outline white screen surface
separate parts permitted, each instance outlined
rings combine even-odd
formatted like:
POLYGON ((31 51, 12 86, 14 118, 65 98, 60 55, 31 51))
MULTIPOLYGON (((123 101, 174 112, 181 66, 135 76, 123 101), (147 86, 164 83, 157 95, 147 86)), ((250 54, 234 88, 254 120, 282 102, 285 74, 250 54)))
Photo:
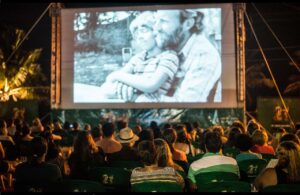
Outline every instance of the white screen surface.
POLYGON ((235 36, 232 4, 194 4, 192 5, 175 5, 132 7, 81 8, 71 9, 62 9, 62 68, 61 72, 62 86, 61 93, 62 97, 61 108, 178 108, 232 107, 237 105, 236 94, 235 36), (184 36, 179 29, 189 28, 197 23, 194 14, 203 13, 199 17, 203 17, 200 33, 196 31, 182 41, 184 36), (184 19, 175 20, 176 13, 183 13, 194 19, 184 23, 184 19), (165 33, 172 35, 166 38, 165 33))

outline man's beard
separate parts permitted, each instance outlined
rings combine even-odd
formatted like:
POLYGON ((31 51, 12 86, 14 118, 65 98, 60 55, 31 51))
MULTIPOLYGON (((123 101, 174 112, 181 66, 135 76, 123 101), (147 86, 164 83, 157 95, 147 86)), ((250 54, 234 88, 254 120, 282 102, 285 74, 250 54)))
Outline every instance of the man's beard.
POLYGON ((173 34, 168 34, 162 31, 159 32, 160 36, 161 43, 160 47, 162 48, 166 48, 174 50, 177 50, 180 43, 183 39, 183 37, 182 28, 180 27, 178 28, 177 28, 173 34))

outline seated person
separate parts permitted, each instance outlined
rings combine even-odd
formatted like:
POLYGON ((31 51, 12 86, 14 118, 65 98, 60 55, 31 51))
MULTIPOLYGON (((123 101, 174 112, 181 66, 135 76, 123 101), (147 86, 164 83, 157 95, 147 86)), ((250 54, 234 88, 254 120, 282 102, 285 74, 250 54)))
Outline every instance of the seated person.
POLYGON ((61 180, 62 178, 61 172, 58 166, 50 163, 45 162, 45 159, 48 147, 47 142, 44 138, 40 137, 35 137, 31 142, 31 155, 27 162, 22 163, 17 166, 15 172, 15 191, 25 191, 29 190, 28 187, 38 187, 47 185, 52 182, 56 182, 61 180))
POLYGON ((215 132, 209 132, 205 134, 204 143, 207 151, 203 156, 202 158, 193 162, 190 166, 188 174, 188 178, 190 181, 190 185, 191 191, 195 191, 197 187, 196 182, 196 178, 195 176, 200 173, 207 172, 213 172, 217 171, 230 172, 235 174, 240 175, 239 170, 239 166, 238 168, 237 162, 234 158, 222 155, 221 152, 222 143, 221 138, 219 134, 215 132))
POLYGON ((235 143, 236 149, 237 147, 240 151, 240 155, 239 153, 235 158, 237 161, 238 162, 243 160, 254 159, 262 159, 262 155, 257 153, 251 152, 250 150, 253 145, 253 144, 252 140, 250 136, 246 134, 238 134, 235 143))
POLYGON ((281 143, 280 143, 277 149, 276 153, 278 157, 278 164, 274 167, 276 168, 267 168, 262 171, 259 176, 255 179, 254 184, 255 188, 259 191, 268 186, 270 186, 280 184, 291 184, 295 183, 299 184, 300 182, 300 149, 299 145, 295 143, 292 141, 285 141, 281 143))
POLYGON ((156 162, 157 154, 157 152, 154 143, 151 141, 143 141, 139 143, 138 148, 138 154, 141 160, 141 161, 144 165, 144 167, 138 167, 134 169, 133 169, 130 180, 131 185, 145 181, 157 181, 174 182, 178 183, 184 187, 184 181, 182 177, 177 173, 173 167, 159 167, 156 162))
POLYGON ((143 12, 134 19, 130 25, 130 30, 136 45, 141 51, 134 56, 133 56, 127 64, 120 71, 116 71, 112 73, 106 78, 106 82, 101 86, 101 90, 106 98, 117 98, 127 100, 127 98, 122 96, 122 89, 120 89, 124 84, 130 87, 125 88, 131 97, 133 92, 135 94, 130 101, 146 102, 159 101, 161 95, 172 95, 170 94, 171 85, 178 67, 179 60, 175 52, 166 48, 159 48, 156 43, 153 32, 154 20, 153 12, 147 11, 143 12), (141 95, 137 98, 140 93, 141 95))

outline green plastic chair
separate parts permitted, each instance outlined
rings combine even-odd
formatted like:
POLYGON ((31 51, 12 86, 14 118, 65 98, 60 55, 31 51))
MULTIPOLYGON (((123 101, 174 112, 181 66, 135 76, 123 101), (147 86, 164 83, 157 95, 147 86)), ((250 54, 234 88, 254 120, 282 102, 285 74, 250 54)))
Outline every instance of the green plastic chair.
POLYGON ((60 182, 54 183, 49 185, 49 187, 48 191, 53 192, 105 192, 105 189, 103 185, 98 182, 86 180, 79 180, 71 179, 67 179, 60 182))
POLYGON ((196 181, 198 188, 202 186, 203 184, 208 183, 215 182, 232 181, 239 181, 239 177, 237 174, 230 172, 217 171, 213 172, 206 172, 200 173, 196 175, 195 176, 196 181))
POLYGON ((245 175, 247 177, 245 178, 240 178, 244 181, 249 182, 253 182, 254 180, 259 174, 266 166, 267 165, 267 161, 263 159, 250 159, 248 160, 243 160, 238 162, 239 169, 241 173, 241 175, 245 175))
POLYGON ((136 161, 112 161, 110 164, 111 167, 116 167, 125 168, 129 170, 132 170, 137 167, 142 167, 144 166, 143 163, 136 161))
POLYGON ((123 191, 129 190, 130 186, 130 183, 131 171, 128 170, 124 168, 116 167, 94 167, 96 168, 92 168, 89 172, 89 179, 95 181, 99 182, 105 187, 106 191, 122 190, 123 191))
POLYGON ((227 147, 223 149, 223 154, 226 156, 234 158, 239 154, 240 154, 240 150, 236 148, 231 148, 227 147))
POLYGON ((221 182, 214 182, 202 184, 202 185, 198 187, 197 191, 200 192, 251 192, 251 184, 246 182, 236 181, 223 181, 221 182))
POLYGON ((148 182, 144 182, 133 184, 131 189, 132 189, 133 192, 183 192, 183 190, 179 183, 173 182, 154 181, 150 181, 148 182))
POLYGON ((267 161, 268 162, 272 159, 277 159, 277 157, 275 155, 271 154, 265 154, 261 153, 263 159, 267 161))
POLYGON ((279 184, 272 186, 268 186, 263 189, 262 192, 300 192, 300 184, 279 184))

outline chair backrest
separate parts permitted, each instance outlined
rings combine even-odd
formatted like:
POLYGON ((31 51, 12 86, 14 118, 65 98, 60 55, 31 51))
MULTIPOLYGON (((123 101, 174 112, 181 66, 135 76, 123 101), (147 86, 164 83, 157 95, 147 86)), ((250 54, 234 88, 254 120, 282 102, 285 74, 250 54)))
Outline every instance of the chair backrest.
POLYGON ((216 182, 206 183, 198 187, 197 191, 200 192, 251 192, 251 184, 247 182, 235 181, 224 181, 220 182, 216 182))
POLYGON ((262 154, 262 158, 268 162, 272 159, 276 159, 277 157, 275 155, 271 154, 262 153, 261 156, 262 154))
POLYGON ((104 185, 107 190, 114 190, 116 189, 121 190, 121 189, 125 190, 130 188, 130 181, 131 171, 128 170, 124 168, 116 167, 94 167, 96 168, 92 168, 89 172, 89 179, 95 181, 99 182, 104 185))
POLYGON ((265 192, 300 192, 300 184, 279 184, 272 186, 268 186, 263 189, 262 191, 265 192))
POLYGON ((132 189, 133 192, 183 192, 183 190, 179 183, 173 182, 167 182, 159 181, 157 182, 151 181, 147 182, 144 182, 133 184, 131 189, 132 189))
POLYGON ((105 192, 105 189, 103 185, 98 182, 86 180, 68 179, 67 179, 60 182, 50 184, 49 187, 48 191, 53 192, 105 192))
POLYGON ((223 153, 226 157, 227 156, 234 158, 240 153, 240 150, 236 148, 226 147, 225 147, 223 151, 223 153))
POLYGON ((112 161, 110 164, 111 167, 116 167, 125 168, 131 170, 132 170, 137 167, 143 167, 143 163, 142 163, 138 161, 112 161))
MULTIPOLYGON (((251 159, 247 160, 243 160, 238 162, 238 165, 241 173, 242 171, 247 177, 245 180, 245 181, 252 182, 266 166, 267 165, 267 161, 263 159, 251 159)), ((243 177, 242 179, 244 180, 243 177)))
POLYGON ((237 174, 230 172, 217 171, 213 172, 206 172, 200 173, 196 175, 195 176, 196 181, 198 188, 204 184, 207 183, 215 182, 232 181, 237 181, 239 180, 239 176, 237 174))

